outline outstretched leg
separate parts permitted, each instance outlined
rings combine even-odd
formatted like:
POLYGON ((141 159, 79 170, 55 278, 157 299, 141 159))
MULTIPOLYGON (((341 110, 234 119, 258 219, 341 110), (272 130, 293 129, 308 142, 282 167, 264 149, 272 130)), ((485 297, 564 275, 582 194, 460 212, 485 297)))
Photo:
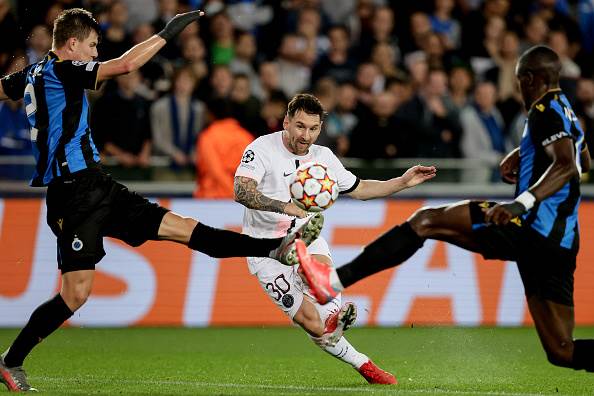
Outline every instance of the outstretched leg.
POLYGON ((299 237, 308 245, 318 237, 322 229, 324 220, 322 214, 318 213, 312 216, 296 231, 281 238, 257 238, 247 235, 227 230, 214 228, 187 217, 183 217, 172 212, 167 212, 163 217, 159 226, 158 235, 159 240, 167 240, 185 244, 190 248, 216 258, 235 257, 272 257, 287 265, 296 265, 296 255, 294 245, 294 240, 299 237))
POLYGON ((400 264, 413 255, 423 244, 425 239, 437 239, 452 243, 471 251, 480 252, 480 246, 473 241, 471 216, 469 206, 470 201, 463 201, 454 204, 437 207, 431 207, 419 209, 404 223, 393 228, 365 247, 362 253, 349 263, 336 270, 337 278, 332 286, 339 290, 375 273, 400 264))

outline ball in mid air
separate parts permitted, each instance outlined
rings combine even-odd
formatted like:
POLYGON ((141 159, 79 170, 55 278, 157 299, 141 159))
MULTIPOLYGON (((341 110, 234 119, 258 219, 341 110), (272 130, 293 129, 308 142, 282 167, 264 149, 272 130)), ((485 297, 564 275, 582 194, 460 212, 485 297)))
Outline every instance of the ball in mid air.
POLYGON ((299 207, 307 211, 319 212, 329 208, 335 201, 338 197, 339 193, 338 181, 334 173, 326 165, 315 162, 308 162, 298 167, 290 184, 290 191, 293 202, 299 207))

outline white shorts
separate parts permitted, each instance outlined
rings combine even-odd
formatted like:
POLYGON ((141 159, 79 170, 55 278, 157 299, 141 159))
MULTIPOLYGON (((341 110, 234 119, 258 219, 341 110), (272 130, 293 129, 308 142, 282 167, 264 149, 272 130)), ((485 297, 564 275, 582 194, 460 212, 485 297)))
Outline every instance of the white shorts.
MULTIPOLYGON (((308 287, 302 280, 297 271, 299 266, 287 266, 272 258, 257 258, 249 257, 247 260, 252 268, 256 270, 254 274, 258 279, 260 284, 264 290, 276 305, 292 319, 299 309, 302 303, 304 294, 315 300, 308 287)), ((313 255, 322 255, 330 257, 329 247, 326 241, 322 237, 318 237, 308 248, 308 252, 313 255)))

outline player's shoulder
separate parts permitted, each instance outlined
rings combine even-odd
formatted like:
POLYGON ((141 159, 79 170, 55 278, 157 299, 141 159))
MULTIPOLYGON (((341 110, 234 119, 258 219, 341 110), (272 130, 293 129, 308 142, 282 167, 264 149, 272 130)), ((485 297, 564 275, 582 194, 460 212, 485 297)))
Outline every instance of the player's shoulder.
POLYGON ((276 144, 279 138, 278 134, 282 132, 274 132, 264 135, 260 136, 252 141, 250 144, 251 147, 262 149, 267 151, 272 149, 276 144))
POLYGON ((566 117, 571 118, 569 113, 572 112, 571 107, 565 96, 561 90, 554 90, 548 92, 534 103, 532 107, 532 111, 530 113, 530 117, 546 124, 547 121, 553 122, 566 117))

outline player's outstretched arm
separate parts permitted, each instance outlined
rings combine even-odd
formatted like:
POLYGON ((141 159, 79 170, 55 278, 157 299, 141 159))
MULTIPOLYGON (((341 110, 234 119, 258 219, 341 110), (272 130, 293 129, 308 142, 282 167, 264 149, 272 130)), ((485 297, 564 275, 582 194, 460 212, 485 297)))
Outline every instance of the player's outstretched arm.
POLYGON ((193 11, 186 13, 177 15, 169 21, 163 30, 144 41, 136 45, 119 57, 102 63, 99 67, 97 80, 102 81, 119 75, 126 74, 138 69, 154 56, 166 43, 178 34, 189 24, 197 20, 204 15, 204 11, 193 11))
POLYGON ((302 218, 307 217, 307 212, 301 209, 291 202, 285 202, 267 197, 256 189, 258 185, 257 181, 248 177, 240 176, 236 176, 234 179, 234 197, 235 201, 251 209, 281 213, 302 218))
POLYGON ((386 197, 405 189, 415 186, 435 177, 437 169, 433 166, 427 166, 417 165, 410 168, 401 176, 384 181, 372 180, 361 180, 358 186, 349 195, 353 198, 363 200, 386 197))

